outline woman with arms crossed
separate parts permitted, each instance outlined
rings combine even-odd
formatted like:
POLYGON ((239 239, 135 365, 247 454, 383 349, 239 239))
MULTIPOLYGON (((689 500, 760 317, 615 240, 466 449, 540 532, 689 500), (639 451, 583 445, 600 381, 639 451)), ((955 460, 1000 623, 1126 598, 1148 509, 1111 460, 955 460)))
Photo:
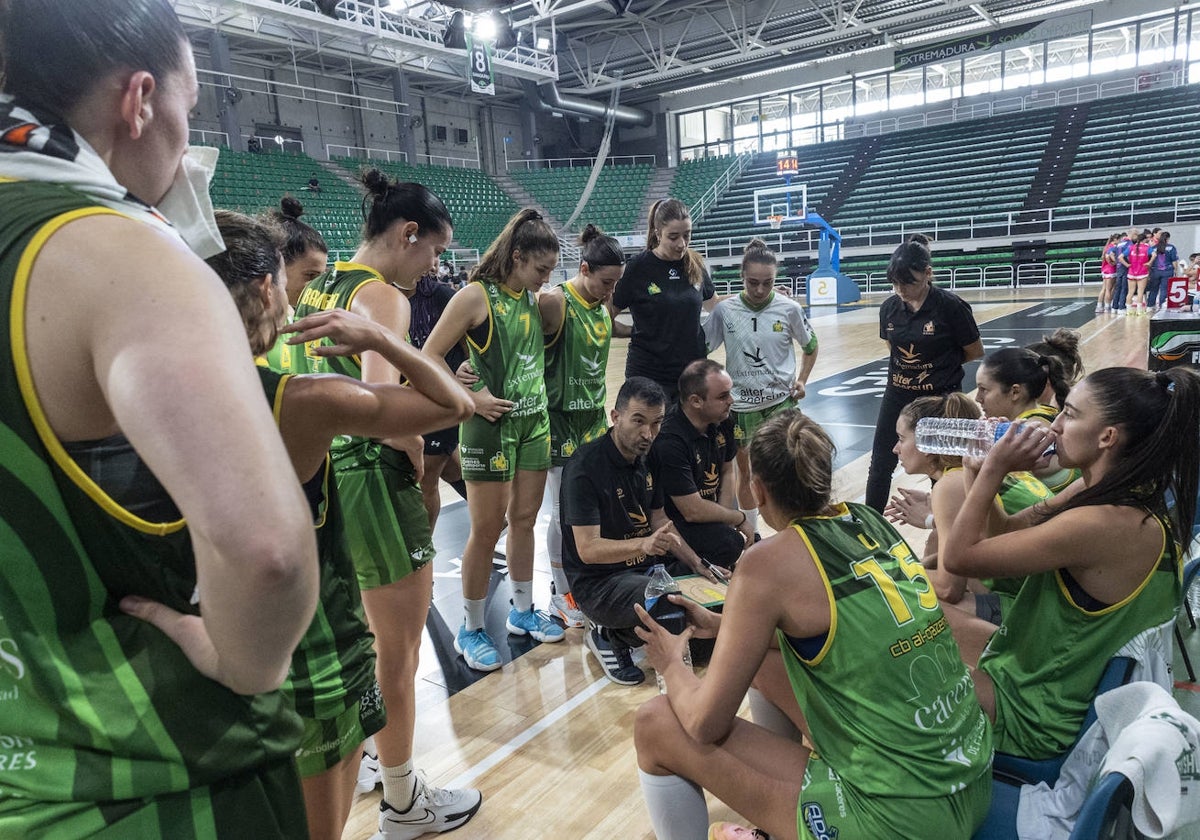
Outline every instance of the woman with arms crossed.
POLYGON ((964 658, 971 666, 980 703, 996 725, 996 750, 1037 760, 1063 753, 1075 739, 1101 673, 1109 659, 1132 637, 1172 619, 1181 599, 1181 545, 1190 540, 1200 460, 1200 373, 1178 366, 1158 374, 1129 368, 1109 368, 1089 374, 1070 393, 1066 405, 1049 429, 1040 424, 1015 425, 991 449, 970 484, 964 504, 948 534, 942 535, 939 559, 950 573, 972 577, 1027 576, 1001 627, 947 610, 964 658), (1008 472, 1032 467, 1053 442, 1061 465, 1082 470, 1082 479, 1051 500, 1011 517, 996 514, 990 502, 1008 472), (1169 514, 1166 501, 1168 491, 1178 500, 1169 514))
POLYGON ((0 288, 4 338, 0 342, 0 426, 7 436, 0 455, 0 633, 12 670, 0 677, 0 729, 13 743, 0 774, 0 837, 218 837, 297 838, 306 833, 294 760, 301 724, 278 688, 286 676, 294 648, 309 625, 317 596, 316 546, 304 497, 296 481, 279 481, 291 468, 249 357, 244 332, 220 280, 184 242, 219 244, 199 237, 207 208, 171 188, 186 181, 187 114, 196 103, 197 83, 191 49, 173 8, 162 0, 9 0, 0 5, 0 61, 5 67, 0 113, 0 288), (205 364, 180 368, 179 346, 205 349, 205 364))
POLYGON ((865 506, 831 501, 833 443, 816 423, 793 408, 766 420, 751 442, 752 485, 763 519, 779 532, 746 550, 730 585, 723 615, 717 616, 681 599, 699 633, 719 633, 708 673, 701 679, 681 662, 689 631, 674 637, 639 608, 649 663, 665 677, 669 692, 641 706, 634 726, 641 787, 659 840, 693 840, 706 834, 707 818, 703 787, 777 838, 844 836, 848 838, 927 837, 929 825, 937 825, 942 837, 967 839, 984 818, 991 798, 991 729, 969 690, 970 673, 953 661, 958 652, 928 578, 904 541, 880 515, 865 506), (805 722, 805 732, 812 749, 737 718, 737 709, 760 668, 779 668, 781 660, 805 722), (777 643, 783 658, 770 654, 777 643))
POLYGON ((613 295, 613 305, 616 313, 629 308, 634 323, 626 364, 626 377, 644 376, 657 382, 668 396, 668 406, 678 397, 678 380, 686 365, 707 355, 703 333, 700 326, 701 310, 715 305, 713 284, 699 254, 688 247, 693 229, 688 208, 676 198, 656 201, 649 212, 646 250, 630 259, 613 295))

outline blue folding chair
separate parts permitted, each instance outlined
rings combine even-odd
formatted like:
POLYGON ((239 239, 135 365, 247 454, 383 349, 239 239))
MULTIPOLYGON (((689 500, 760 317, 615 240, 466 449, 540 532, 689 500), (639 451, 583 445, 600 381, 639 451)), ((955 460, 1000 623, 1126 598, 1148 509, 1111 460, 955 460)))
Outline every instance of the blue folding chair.
MULTIPOLYGON (((1188 598, 1188 592, 1200 569, 1200 552, 1193 549, 1191 553, 1192 557, 1184 564, 1183 579, 1183 608, 1192 629, 1196 629, 1196 622, 1188 598)), ((1195 682, 1196 678, 1191 660, 1179 627, 1175 626, 1175 639, 1183 659, 1189 682, 1195 682)))
MULTIPOLYGON (((1034 784, 1043 781, 1052 786, 1056 783, 1063 764, 1070 752, 1070 747, 1066 752, 1051 758, 1037 760, 996 752, 993 759, 993 775, 995 779, 1016 784, 1034 784)), ((1097 719, 1094 701, 1094 697, 1125 684, 1131 681, 1136 662, 1132 657, 1114 656, 1109 661, 1101 676, 1075 742, 1086 732, 1097 719)))
MULTIPOLYGON (((1127 821, 1122 812, 1128 812, 1134 793, 1131 781, 1121 773, 1110 771, 1093 784, 1081 809, 1068 840, 1109 840, 1114 837, 1114 829, 1127 821)), ((993 779, 993 797, 986 821, 973 835, 972 840, 1018 840, 1016 820, 1020 796, 1020 785, 993 779)), ((1134 829, 1130 826, 1131 836, 1142 837, 1134 829)), ((1130 833, 1123 833, 1121 837, 1130 837, 1130 833)))

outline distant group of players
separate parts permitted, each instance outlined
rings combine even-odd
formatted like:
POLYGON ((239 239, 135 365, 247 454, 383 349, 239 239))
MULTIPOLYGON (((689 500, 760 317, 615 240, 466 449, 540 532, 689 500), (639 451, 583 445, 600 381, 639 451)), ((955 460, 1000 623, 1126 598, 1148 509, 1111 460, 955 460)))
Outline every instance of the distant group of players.
POLYGON ((1098 295, 1095 309, 1096 313, 1115 312, 1119 315, 1144 315, 1166 306, 1168 291, 1168 279, 1174 276, 1187 276, 1194 282, 1200 263, 1200 254, 1191 254, 1186 262, 1180 259, 1177 249, 1170 241, 1170 233, 1157 227, 1141 229, 1134 227, 1125 232, 1111 234, 1101 252, 1101 288, 1098 295))

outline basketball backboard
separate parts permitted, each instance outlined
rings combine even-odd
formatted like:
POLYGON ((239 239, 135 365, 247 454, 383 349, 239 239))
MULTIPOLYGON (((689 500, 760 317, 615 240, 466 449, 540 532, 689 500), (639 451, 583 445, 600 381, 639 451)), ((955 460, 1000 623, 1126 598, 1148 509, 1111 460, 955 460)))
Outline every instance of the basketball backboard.
POLYGON ((782 186, 761 188, 754 190, 754 215, 755 225, 770 225, 773 216, 781 223, 790 223, 803 222, 807 212, 807 189, 805 184, 791 184, 782 186))

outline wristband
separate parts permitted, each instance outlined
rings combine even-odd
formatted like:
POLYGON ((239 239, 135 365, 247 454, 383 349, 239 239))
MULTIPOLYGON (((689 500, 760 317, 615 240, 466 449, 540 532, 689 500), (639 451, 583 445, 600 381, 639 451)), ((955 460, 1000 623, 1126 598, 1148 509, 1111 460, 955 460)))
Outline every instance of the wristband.
POLYGON ((934 518, 932 514, 928 514, 924 521, 924 529, 934 529, 934 518))

